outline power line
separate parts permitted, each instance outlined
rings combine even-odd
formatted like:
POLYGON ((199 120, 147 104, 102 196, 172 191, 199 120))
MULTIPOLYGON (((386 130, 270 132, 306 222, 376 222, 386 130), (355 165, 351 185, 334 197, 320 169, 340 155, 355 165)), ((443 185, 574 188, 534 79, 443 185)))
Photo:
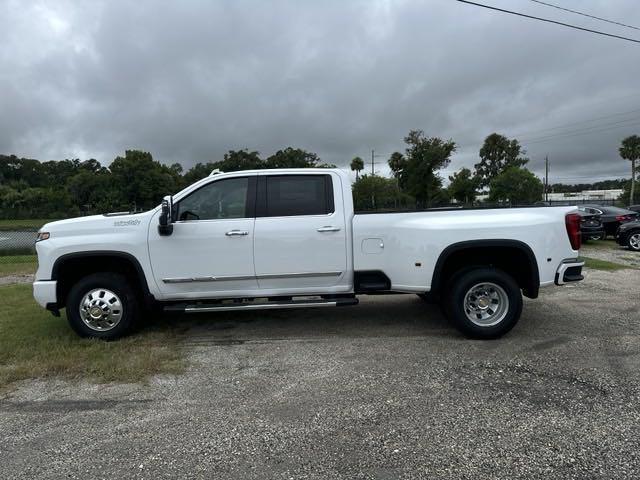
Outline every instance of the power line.
POLYGON ((634 126, 640 123, 640 118, 633 118, 620 121, 578 129, 576 130, 547 135, 541 137, 525 138, 520 140, 524 142, 536 142, 547 139, 551 139, 556 137, 560 137, 585 134, 608 130, 614 128, 619 128, 629 126, 634 126))
POLYGON ((632 110, 629 111, 616 113, 612 114, 593 118, 589 120, 585 120, 577 122, 572 122, 561 125, 535 130, 531 130, 522 132, 512 135, 514 137, 524 136, 560 129, 568 128, 574 126, 610 118, 627 115, 640 112, 640 108, 632 110))
POLYGON ((574 29, 588 32, 619 39, 640 44, 640 40, 608 33, 587 28, 561 22, 553 20, 504 9, 474 2, 467 0, 456 0, 456 1, 467 4, 514 15, 536 20, 559 25, 574 29))
POLYGON ((539 4, 554 8, 579 15, 598 20, 624 27, 633 29, 640 30, 640 28, 635 26, 629 25, 619 22, 588 14, 574 10, 570 9, 557 5, 538 0, 528 0, 530 1, 539 4))
POLYGON ((640 125, 640 122, 636 122, 636 123, 611 127, 604 128, 597 130, 569 134, 563 135, 554 136, 553 138, 548 138, 535 140, 525 141, 521 142, 531 146, 533 144, 544 143, 558 139, 563 139, 577 136, 586 135, 593 133, 598 133, 606 131, 613 130, 625 127, 629 127, 637 125, 640 125))

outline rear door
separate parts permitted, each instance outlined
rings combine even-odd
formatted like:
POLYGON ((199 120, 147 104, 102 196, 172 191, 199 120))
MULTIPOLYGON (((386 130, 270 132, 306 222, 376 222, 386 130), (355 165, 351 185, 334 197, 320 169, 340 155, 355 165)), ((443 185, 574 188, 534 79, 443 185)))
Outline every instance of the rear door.
POLYGON ((254 252, 256 277, 261 290, 283 289, 289 293, 314 290, 321 292, 329 288, 344 284, 347 276, 347 235, 340 180, 337 176, 321 173, 258 175, 254 252))

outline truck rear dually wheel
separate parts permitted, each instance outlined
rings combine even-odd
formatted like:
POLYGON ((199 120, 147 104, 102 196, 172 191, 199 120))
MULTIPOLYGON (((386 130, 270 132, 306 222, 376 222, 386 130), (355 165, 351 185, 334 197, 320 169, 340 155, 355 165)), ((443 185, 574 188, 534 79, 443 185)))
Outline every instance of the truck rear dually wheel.
POLYGON ((133 289, 125 276, 117 273, 104 272, 89 275, 79 280, 71 289, 68 296, 66 306, 66 312, 69 323, 73 330, 80 336, 112 340, 122 337, 132 329, 138 318, 140 309, 133 289))
POLYGON ((499 269, 491 268, 476 268, 455 276, 451 282, 445 300, 445 312, 456 327, 466 335, 474 338, 485 339, 498 338, 512 329, 518 321, 522 310, 522 295, 519 287, 512 277, 499 269))

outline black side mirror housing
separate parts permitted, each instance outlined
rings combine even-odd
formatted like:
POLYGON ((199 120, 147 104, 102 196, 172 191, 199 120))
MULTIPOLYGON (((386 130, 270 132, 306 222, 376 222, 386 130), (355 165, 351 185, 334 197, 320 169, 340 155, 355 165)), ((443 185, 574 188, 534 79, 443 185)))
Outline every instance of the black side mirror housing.
POLYGON ((159 221, 158 230, 159 234, 163 236, 170 236, 173 232, 173 226, 172 209, 173 211, 172 196, 168 196, 163 199, 161 206, 161 213, 159 217, 159 221))

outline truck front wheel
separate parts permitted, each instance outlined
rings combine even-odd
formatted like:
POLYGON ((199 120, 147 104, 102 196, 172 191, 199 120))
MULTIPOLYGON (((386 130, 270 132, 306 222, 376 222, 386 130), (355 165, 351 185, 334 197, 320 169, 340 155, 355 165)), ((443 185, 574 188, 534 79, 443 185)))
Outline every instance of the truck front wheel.
POLYGON ((522 311, 522 295, 519 287, 512 277, 499 269, 489 268, 478 268, 456 275, 452 280, 445 299, 445 310, 452 321, 459 330, 469 337, 483 339, 497 338, 505 334, 513 328, 518 321, 522 311))
POLYGON ((121 337, 131 330, 135 324, 139 315, 139 307, 134 290, 125 276, 117 273, 104 272, 89 275, 79 280, 71 289, 67 298, 66 312, 69 323, 73 330, 80 336, 98 338, 106 340, 113 340, 121 337))

